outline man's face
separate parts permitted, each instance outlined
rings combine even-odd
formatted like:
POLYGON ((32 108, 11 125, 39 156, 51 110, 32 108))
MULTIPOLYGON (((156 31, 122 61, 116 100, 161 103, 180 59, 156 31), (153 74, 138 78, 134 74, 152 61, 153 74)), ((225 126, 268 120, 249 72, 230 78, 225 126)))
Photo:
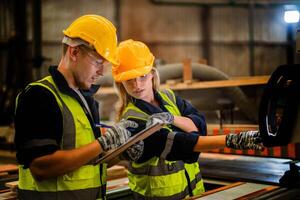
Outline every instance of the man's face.
POLYGON ((110 63, 107 61, 102 57, 94 51, 84 46, 80 46, 79 49, 80 49, 78 62, 76 66, 76 70, 72 71, 75 73, 73 73, 75 78, 76 85, 81 89, 89 89, 93 83, 94 84, 99 78, 99 77, 103 75, 104 67, 106 65, 110 63))

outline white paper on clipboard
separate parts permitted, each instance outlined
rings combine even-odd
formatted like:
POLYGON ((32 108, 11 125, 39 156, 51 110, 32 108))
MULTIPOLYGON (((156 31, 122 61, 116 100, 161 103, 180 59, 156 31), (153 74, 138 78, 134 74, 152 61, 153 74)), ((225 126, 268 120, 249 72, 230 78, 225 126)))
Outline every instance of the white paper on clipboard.
POLYGON ((137 142, 142 140, 146 138, 157 131, 161 129, 165 124, 157 122, 154 123, 154 124, 148 127, 131 137, 128 141, 112 151, 107 152, 105 155, 95 161, 94 165, 104 163, 114 158, 123 152, 129 147, 136 143, 137 142))

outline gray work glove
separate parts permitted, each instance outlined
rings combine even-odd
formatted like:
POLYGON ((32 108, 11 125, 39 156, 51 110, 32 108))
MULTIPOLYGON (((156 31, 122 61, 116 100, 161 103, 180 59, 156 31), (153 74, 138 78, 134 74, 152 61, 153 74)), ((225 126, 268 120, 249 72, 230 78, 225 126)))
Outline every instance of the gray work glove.
POLYGON ((106 151, 112 149, 114 149, 125 143, 130 137, 132 133, 125 128, 137 128, 138 126, 139 125, 135 122, 127 120, 121 120, 121 121, 112 126, 111 128, 107 129, 104 135, 96 139, 99 141, 99 142, 103 150, 106 151))
POLYGON ((167 124, 165 125, 172 124, 174 121, 174 117, 171 113, 167 112, 162 112, 160 113, 156 113, 150 116, 147 121, 146 126, 146 127, 151 126, 151 125, 156 123, 157 122, 161 124, 167 124))
POLYGON ((126 160, 132 161, 136 161, 142 156, 144 149, 144 141, 140 141, 135 144, 131 146, 125 151, 125 155, 124 155, 126 160))
POLYGON ((264 148, 262 144, 262 140, 259 132, 257 131, 244 131, 246 132, 241 132, 238 134, 230 134, 226 135, 226 146, 230 148, 237 149, 245 150, 248 149, 263 151, 264 149, 264 148))

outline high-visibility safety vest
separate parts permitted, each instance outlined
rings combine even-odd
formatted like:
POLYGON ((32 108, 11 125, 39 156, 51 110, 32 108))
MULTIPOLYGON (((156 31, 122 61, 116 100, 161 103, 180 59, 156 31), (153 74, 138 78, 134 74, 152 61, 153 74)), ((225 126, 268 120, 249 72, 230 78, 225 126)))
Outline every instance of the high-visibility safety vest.
MULTIPOLYGON (((23 169, 23 165, 19 165, 19 178, 18 191, 19 199, 68 200, 100 199, 103 194, 102 192, 105 191, 106 177, 106 166, 93 165, 92 163, 89 163, 76 170, 61 176, 55 177, 40 181, 34 179, 29 169, 23 169)), ((60 108, 63 118, 63 131, 62 140, 60 145, 61 149, 66 150, 73 149, 93 142, 95 139, 91 125, 82 108, 78 101, 74 98, 60 92, 50 75, 48 77, 36 82, 31 83, 27 88, 40 86, 49 90, 54 96, 60 108)), ((41 144, 44 142, 50 142, 47 140, 34 140, 31 142, 41 144)), ((18 97, 16 102, 18 102, 18 97)))
MULTIPOLYGON (((168 161, 164 159, 170 151, 173 143, 174 133, 170 130, 166 145, 160 157, 154 157, 143 163, 130 162, 128 175, 129 181, 129 186, 137 199, 151 199, 155 200, 164 199, 182 199, 190 195, 196 195, 204 192, 204 187, 198 162, 188 164, 181 161, 168 161)), ((171 90, 158 91, 164 101, 165 101, 169 104, 164 106, 170 113, 177 116, 182 116, 176 104, 176 100, 174 92, 171 90)), ((145 120, 150 116, 141 110, 133 104, 129 103, 122 114, 122 118, 126 119, 131 118, 142 120, 145 120)), ((168 127, 164 127, 169 129, 168 127)))

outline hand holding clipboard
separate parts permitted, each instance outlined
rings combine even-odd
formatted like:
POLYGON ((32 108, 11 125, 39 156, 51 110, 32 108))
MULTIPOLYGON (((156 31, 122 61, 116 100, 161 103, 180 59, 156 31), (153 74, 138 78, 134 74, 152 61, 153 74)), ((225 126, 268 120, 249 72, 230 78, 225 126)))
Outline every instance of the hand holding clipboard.
POLYGON ((105 163, 111 160, 116 157, 123 152, 129 147, 136 143, 137 142, 142 140, 148 137, 154 133, 162 128, 165 124, 158 120, 159 121, 154 121, 153 124, 150 125, 143 130, 138 133, 130 138, 128 141, 117 148, 111 151, 106 152, 103 156, 95 161, 94 165, 99 164, 105 163))

